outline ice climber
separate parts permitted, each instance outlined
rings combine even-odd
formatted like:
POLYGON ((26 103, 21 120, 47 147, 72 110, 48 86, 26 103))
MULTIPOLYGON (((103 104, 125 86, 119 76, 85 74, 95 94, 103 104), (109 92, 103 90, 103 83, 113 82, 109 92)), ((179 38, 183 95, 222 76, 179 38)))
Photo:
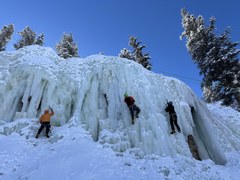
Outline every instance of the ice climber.
POLYGON ((165 111, 169 113, 170 119, 170 123, 172 131, 171 134, 175 133, 175 131, 174 124, 178 130, 178 132, 182 133, 181 132, 180 128, 177 122, 177 117, 176 113, 174 109, 173 103, 171 101, 167 103, 167 107, 166 107, 165 111))
POLYGON ((34 137, 38 138, 40 134, 44 127, 46 127, 46 137, 49 138, 49 134, 48 134, 50 130, 51 125, 50 124, 51 116, 55 115, 54 114, 54 112, 52 108, 50 107, 51 112, 49 114, 49 110, 48 109, 44 111, 44 114, 39 118, 40 124, 41 122, 41 127, 40 127, 36 136, 34 137))
POLYGON ((128 96, 128 95, 126 92, 124 95, 125 98, 124 101, 127 105, 130 111, 132 122, 133 125, 134 123, 135 116, 136 118, 140 117, 138 116, 140 112, 140 108, 134 104, 135 102, 134 98, 132 96, 128 96))

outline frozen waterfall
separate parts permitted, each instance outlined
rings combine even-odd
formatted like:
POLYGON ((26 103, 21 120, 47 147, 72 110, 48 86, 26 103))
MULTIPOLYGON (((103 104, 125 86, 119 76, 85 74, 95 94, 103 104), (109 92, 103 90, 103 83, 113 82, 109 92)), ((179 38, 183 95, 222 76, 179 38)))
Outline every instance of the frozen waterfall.
POLYGON ((127 151, 131 151, 140 157, 149 154, 156 154, 162 156, 175 156, 178 154, 191 157, 192 155, 187 142, 188 135, 192 135, 197 145, 200 157, 203 159, 211 159, 218 164, 225 164, 225 156, 218 142, 218 139, 214 133, 212 125, 213 117, 203 102, 197 98, 190 88, 180 81, 176 79, 153 73, 143 68, 140 64, 124 59, 118 57, 98 55, 94 55, 86 58, 73 58, 65 60, 57 56, 55 52, 50 48, 35 46, 30 46, 11 52, 0 52, 0 100, 1 104, 0 115, 0 121, 7 123, 21 117, 28 118, 32 118, 39 117, 49 105, 54 109, 55 115, 52 119, 52 125, 61 125, 67 123, 81 124, 84 128, 90 132, 94 141, 97 141, 119 152, 127 151), (182 129, 182 133, 170 135, 170 130, 169 117, 165 110, 167 100, 173 101, 178 118, 178 123, 182 129), (134 125, 131 125, 129 110, 123 100, 123 95, 125 92, 134 97, 141 110, 140 116, 134 125))

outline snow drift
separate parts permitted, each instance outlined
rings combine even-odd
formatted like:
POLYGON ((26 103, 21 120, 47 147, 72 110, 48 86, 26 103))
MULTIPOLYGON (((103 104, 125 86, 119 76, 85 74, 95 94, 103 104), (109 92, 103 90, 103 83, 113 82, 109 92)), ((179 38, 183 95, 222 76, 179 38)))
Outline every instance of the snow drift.
MULTIPOLYGON (((5 124, 20 118, 34 118, 39 117, 49 105, 54 109, 55 115, 52 119, 53 126, 60 126, 67 123, 80 124, 92 135, 93 140, 110 147, 117 152, 130 151, 134 153, 140 158, 148 154, 156 154, 162 156, 175 156, 178 154, 189 157, 193 156, 192 155, 186 141, 189 134, 193 136, 196 142, 201 159, 211 159, 218 164, 226 164, 226 159, 222 147, 220 147, 218 139, 214 132, 212 124, 214 118, 209 111, 205 104, 197 98, 190 88, 180 81, 175 79, 156 74, 145 69, 140 65, 128 60, 116 57, 99 55, 95 55, 85 58, 73 58, 66 60, 58 57, 52 49, 38 46, 29 46, 13 52, 0 52, 0 100, 1 104, 0 115, 1 124, 5 124), (168 114, 164 110, 166 106, 166 99, 173 101, 178 118, 178 124, 180 125, 182 132, 174 135, 169 134, 170 127, 168 114), (137 119, 135 125, 131 125, 130 115, 127 107, 123 100, 123 94, 126 92, 135 97, 136 103, 141 108, 140 118, 137 119)), ((3 129, 3 133, 8 134, 3 129)))

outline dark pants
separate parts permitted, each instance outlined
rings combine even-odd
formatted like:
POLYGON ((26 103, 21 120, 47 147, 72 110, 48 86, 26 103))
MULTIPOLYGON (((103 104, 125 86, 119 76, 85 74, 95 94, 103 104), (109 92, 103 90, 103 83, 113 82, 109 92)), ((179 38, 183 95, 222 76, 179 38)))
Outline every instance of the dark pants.
POLYGON ((51 128, 50 122, 43 122, 42 124, 41 122, 41 127, 39 129, 37 134, 40 134, 41 132, 44 128, 45 126, 46 128, 46 134, 47 136, 50 130, 50 126, 51 128))
POLYGON ((175 131, 174 124, 180 133, 180 130, 181 132, 180 128, 177 123, 177 115, 175 114, 170 114, 170 123, 172 131, 175 131))
POLYGON ((136 115, 138 118, 138 115, 140 112, 139 106, 138 108, 134 103, 133 105, 129 106, 129 108, 132 120, 134 120, 134 113, 136 110, 136 115))

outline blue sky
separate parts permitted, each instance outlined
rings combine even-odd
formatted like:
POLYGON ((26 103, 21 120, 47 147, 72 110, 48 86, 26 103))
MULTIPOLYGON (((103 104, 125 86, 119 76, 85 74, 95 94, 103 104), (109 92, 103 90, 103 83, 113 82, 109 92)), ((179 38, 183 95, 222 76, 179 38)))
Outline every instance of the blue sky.
MULTIPOLYGON (((15 34, 10 45, 19 39, 17 32, 21 31, 27 25, 38 34, 45 33, 45 46, 54 47, 61 37, 63 32, 72 33, 75 41, 78 44, 80 57, 85 57, 102 52, 106 55, 110 55, 117 56, 121 49, 126 48, 131 49, 128 45, 129 36, 133 35, 137 37, 147 46, 143 52, 149 53, 152 59, 151 62, 153 66, 152 71, 158 73, 178 78, 184 82, 200 97, 202 96, 200 85, 199 71, 193 63, 185 45, 186 43, 185 39, 181 41, 179 38, 183 30, 181 23, 181 16, 180 14, 181 8, 185 8, 192 14, 196 16, 203 15, 206 23, 212 15, 216 18, 217 33, 221 33, 229 26, 233 27, 231 32, 232 41, 239 41, 240 23, 239 24, 240 15, 239 11, 240 1, 236 0, 100 0, 43 0, 39 1, 27 0, 9 0, 1 2, 0 11, 0 27, 13 23, 15 26, 15 34)), ((13 49, 8 46, 8 50, 13 49)))

